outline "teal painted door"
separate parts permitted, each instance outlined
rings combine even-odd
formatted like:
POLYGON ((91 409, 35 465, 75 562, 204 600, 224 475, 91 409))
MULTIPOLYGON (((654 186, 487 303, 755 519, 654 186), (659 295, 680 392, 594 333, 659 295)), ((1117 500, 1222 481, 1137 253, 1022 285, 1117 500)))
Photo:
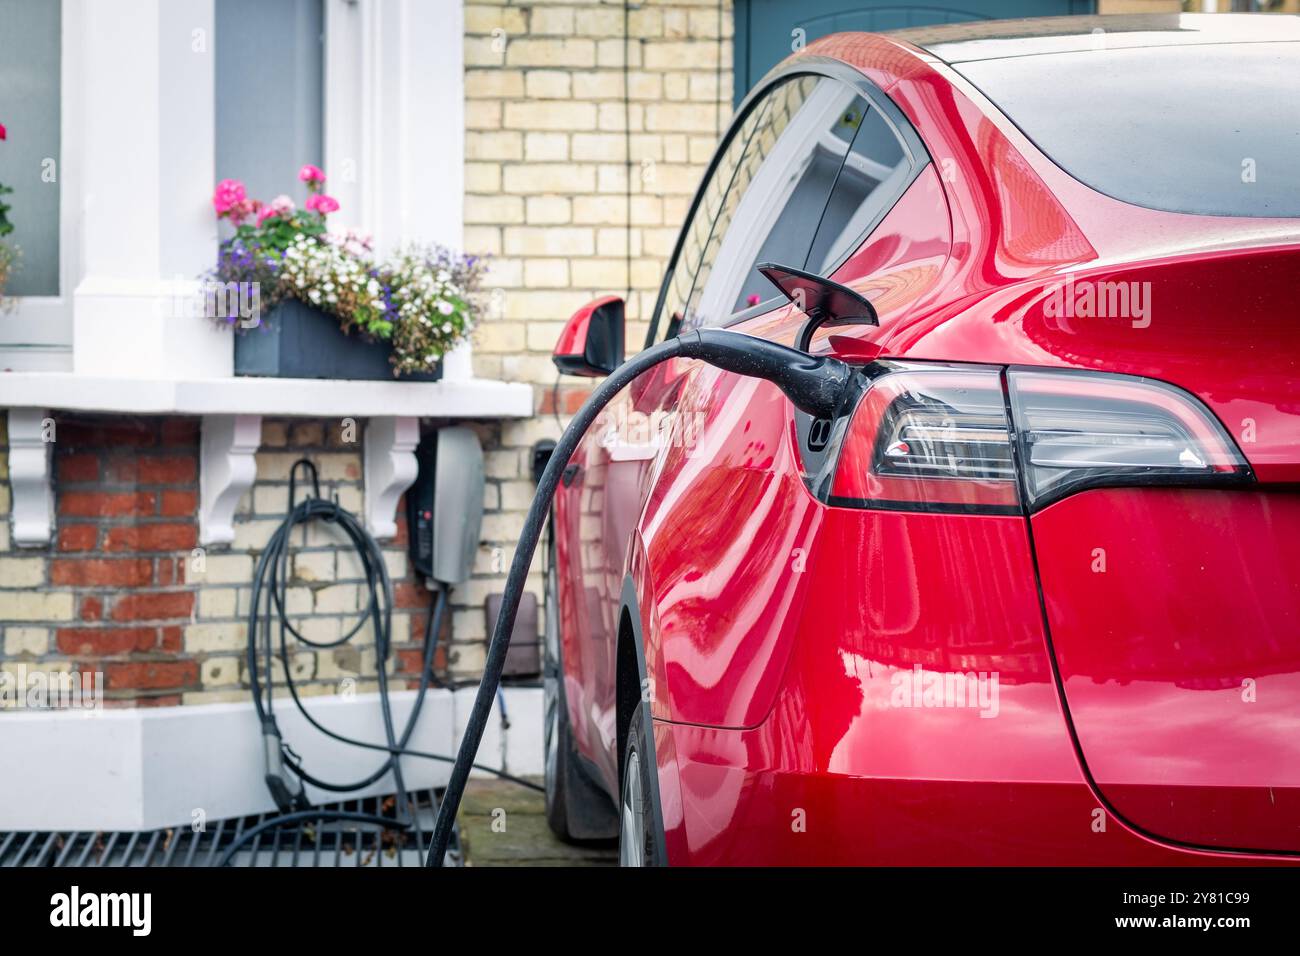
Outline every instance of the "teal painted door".
POLYGON ((735 39, 736 103, 770 69, 799 46, 834 32, 855 31, 877 32, 919 26, 977 20, 1088 14, 1095 12, 1094 0, 957 0, 931 5, 909 5, 881 0, 734 0, 736 21, 735 39))

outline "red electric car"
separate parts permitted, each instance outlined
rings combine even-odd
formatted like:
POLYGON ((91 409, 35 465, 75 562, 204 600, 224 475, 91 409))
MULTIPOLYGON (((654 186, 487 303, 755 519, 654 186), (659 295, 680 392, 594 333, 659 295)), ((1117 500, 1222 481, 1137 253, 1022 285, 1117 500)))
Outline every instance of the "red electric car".
MULTIPOLYGON (((547 583, 547 793, 552 828, 572 840, 618 835, 625 864, 1167 864, 1294 859, 1300 851, 1300 22, 1292 16, 1175 15, 961 24, 885 35, 841 34, 813 43, 777 67, 744 101, 694 199, 649 320, 648 344, 706 325, 838 357, 861 370, 860 399, 839 419, 810 419, 771 384, 679 358, 647 371, 606 408, 568 467, 554 503, 547 583)), ((562 371, 601 376, 623 360, 623 300, 606 297, 575 314, 555 352, 562 371)))

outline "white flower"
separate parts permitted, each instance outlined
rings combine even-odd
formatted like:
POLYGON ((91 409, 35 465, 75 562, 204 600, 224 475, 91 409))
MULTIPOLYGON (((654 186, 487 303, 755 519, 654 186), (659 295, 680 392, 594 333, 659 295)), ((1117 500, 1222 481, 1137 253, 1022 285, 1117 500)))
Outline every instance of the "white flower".
POLYGON ((451 315, 454 311, 454 306, 450 303, 444 300, 438 302, 437 308, 440 313, 445 316, 451 315))

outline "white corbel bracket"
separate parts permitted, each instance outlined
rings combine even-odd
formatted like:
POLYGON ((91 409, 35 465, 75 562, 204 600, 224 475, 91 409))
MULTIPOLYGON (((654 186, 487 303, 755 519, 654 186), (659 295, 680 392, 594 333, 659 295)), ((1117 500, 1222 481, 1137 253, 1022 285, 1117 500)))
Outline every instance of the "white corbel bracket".
POLYGON ((12 540, 18 547, 43 547, 50 543, 53 512, 53 498, 51 488, 51 448, 57 436, 51 420, 44 409, 13 408, 8 411, 8 468, 12 499, 12 540))
POLYGON ((417 417, 394 416, 370 418, 365 431, 364 444, 365 526, 376 539, 391 539, 398 533, 395 518, 397 505, 402 495, 415 481, 418 469, 415 451, 419 441, 419 422, 417 417))
POLYGON ((208 415, 203 417, 200 451, 200 513, 199 542, 204 545, 231 543, 234 539, 233 515, 240 500, 252 485, 256 476, 256 454, 261 442, 261 415, 208 415))

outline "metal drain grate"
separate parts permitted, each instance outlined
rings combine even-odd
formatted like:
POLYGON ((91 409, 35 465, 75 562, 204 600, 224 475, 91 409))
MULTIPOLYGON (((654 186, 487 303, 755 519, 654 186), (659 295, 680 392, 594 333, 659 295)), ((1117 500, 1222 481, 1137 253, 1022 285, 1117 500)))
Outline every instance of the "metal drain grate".
MULTIPOLYGON (((184 826, 147 831, 0 831, 0 867, 213 867, 243 834, 278 814, 267 813, 218 821, 199 832, 184 826)), ((257 835, 231 859, 232 867, 383 867, 422 866, 431 841, 438 796, 432 788, 409 793, 414 809, 414 825, 406 831, 384 830, 376 826, 340 821, 313 822, 268 830, 257 835)), ((394 796, 380 796, 326 804, 322 808, 373 814, 392 814, 394 796)), ((456 837, 448 854, 448 865, 460 863, 459 842, 456 837)))

